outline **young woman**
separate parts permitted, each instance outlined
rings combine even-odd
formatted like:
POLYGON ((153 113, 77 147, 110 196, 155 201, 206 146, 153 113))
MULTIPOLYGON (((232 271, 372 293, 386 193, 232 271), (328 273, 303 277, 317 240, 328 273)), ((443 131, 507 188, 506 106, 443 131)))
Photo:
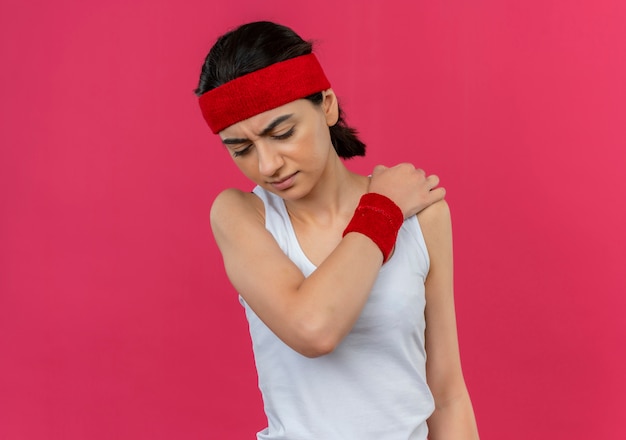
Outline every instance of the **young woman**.
POLYGON ((459 356, 453 298, 452 247, 450 216, 437 176, 428 176, 408 163, 389 168, 377 165, 369 177, 348 171, 341 159, 365 154, 365 147, 345 122, 332 89, 310 46, 289 28, 268 22, 249 23, 220 37, 207 56, 196 91, 204 117, 214 133, 218 134, 237 167, 256 185, 252 193, 227 188, 214 200, 210 221, 230 280, 239 294, 248 319, 268 427, 258 434, 258 439, 323 440, 477 439, 478 435, 470 400, 463 378, 459 356))

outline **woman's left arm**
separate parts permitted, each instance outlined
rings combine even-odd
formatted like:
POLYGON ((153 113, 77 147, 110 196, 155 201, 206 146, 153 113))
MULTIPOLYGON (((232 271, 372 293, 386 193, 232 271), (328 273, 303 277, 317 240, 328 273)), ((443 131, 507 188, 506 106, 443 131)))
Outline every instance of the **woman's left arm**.
POLYGON ((440 201, 420 213, 418 217, 425 239, 430 259, 430 269, 425 283, 426 289, 426 341, 427 361, 426 366, 427 380, 435 401, 435 411, 428 420, 429 432, 429 440, 474 440, 479 438, 473 409, 463 376, 459 352, 453 291, 453 275, 452 232, 449 207, 445 201, 440 201))

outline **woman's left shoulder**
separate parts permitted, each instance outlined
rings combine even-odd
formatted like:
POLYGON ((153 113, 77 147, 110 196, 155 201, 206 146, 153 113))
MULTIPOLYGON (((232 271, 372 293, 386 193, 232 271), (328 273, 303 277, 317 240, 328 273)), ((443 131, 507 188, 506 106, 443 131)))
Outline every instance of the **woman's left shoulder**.
POLYGON ((444 198, 427 207, 417 214, 418 219, 421 227, 430 229, 433 228, 442 227, 450 223, 451 220, 450 207, 444 198))
POLYGON ((452 246, 452 231, 450 210, 449 206, 445 200, 441 200, 431 205, 416 215, 419 223, 430 258, 432 267, 434 260, 438 260, 441 254, 448 254, 452 246))

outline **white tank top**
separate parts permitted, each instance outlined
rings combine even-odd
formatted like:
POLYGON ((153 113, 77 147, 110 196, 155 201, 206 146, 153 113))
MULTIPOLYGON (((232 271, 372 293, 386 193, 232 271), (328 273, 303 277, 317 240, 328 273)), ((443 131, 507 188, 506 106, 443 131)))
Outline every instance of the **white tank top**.
MULTIPOLYGON (((298 353, 285 344, 267 327, 241 298, 249 324, 260 388, 268 421, 268 427, 256 435, 259 440, 426 440, 428 431, 426 421, 434 409, 434 401, 426 381, 424 337, 425 280, 429 267, 429 258, 417 217, 411 217, 401 226, 393 257, 382 267, 362 313, 351 331, 332 353, 316 358, 308 358, 298 353)), ((266 228, 271 232, 282 249, 307 277, 316 269, 304 254, 299 245, 283 200, 258 186, 253 191, 264 202, 266 228)))

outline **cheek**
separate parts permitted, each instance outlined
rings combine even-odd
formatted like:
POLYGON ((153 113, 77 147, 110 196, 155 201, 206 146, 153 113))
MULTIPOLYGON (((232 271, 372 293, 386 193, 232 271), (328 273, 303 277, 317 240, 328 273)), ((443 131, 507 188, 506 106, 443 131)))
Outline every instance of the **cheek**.
POLYGON ((334 151, 334 148, 332 144, 331 139, 329 128, 326 124, 322 124, 318 126, 315 135, 315 151, 317 156, 320 157, 327 158, 330 153, 334 151))
POLYGON ((240 159, 232 157, 234 164, 239 170, 243 175, 252 180, 255 180, 256 173, 258 172, 258 168, 256 160, 252 156, 253 153, 251 153, 244 158, 240 159))
POLYGON ((316 134, 318 141, 326 146, 333 148, 332 145, 330 133, 330 128, 326 123, 325 119, 320 118, 316 127, 316 134))

